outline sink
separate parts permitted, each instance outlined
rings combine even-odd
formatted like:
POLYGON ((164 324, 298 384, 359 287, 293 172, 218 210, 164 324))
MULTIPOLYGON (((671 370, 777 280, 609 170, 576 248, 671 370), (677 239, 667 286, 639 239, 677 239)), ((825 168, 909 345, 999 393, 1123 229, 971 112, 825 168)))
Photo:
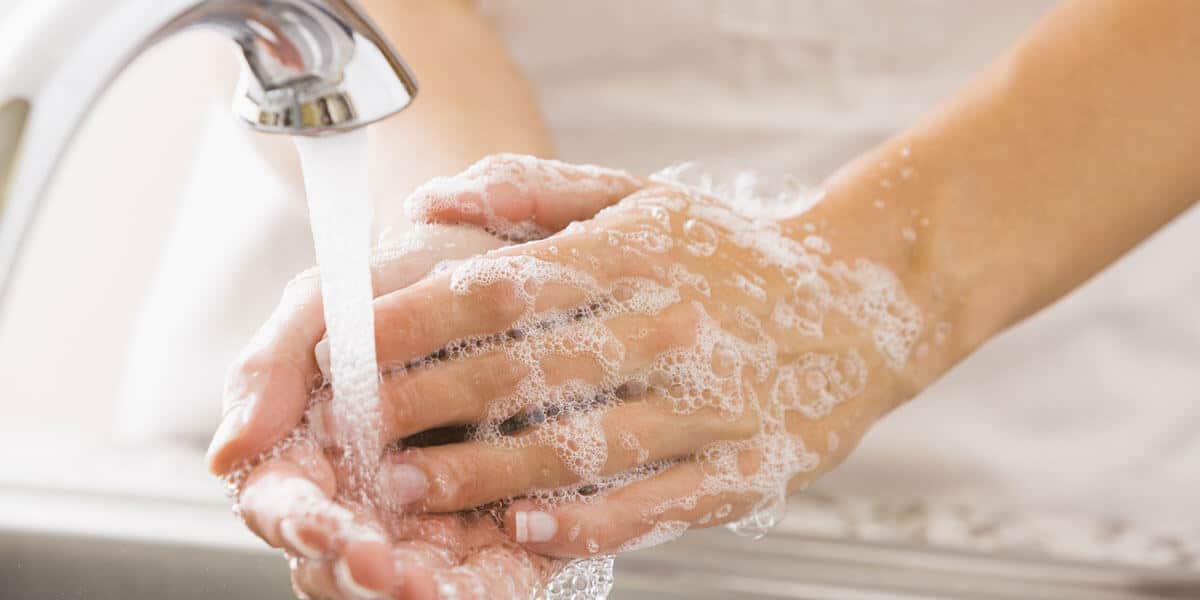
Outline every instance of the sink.
POLYGON ((0 536, 0 597, 15 600, 51 600, 211 599, 215 598, 281 600, 292 598, 286 563, 275 556, 265 552, 130 540, 24 532, 2 532, 0 536))
MULTIPOLYGON (((251 535, 232 517, 216 482, 202 472, 199 452, 193 449, 117 450, 81 445, 46 456, 36 469, 11 461, 0 466, 0 600, 93 600, 246 598, 260 600, 292 598, 285 561, 251 535)), ((1065 560, 1036 555, 940 549, 915 544, 855 541, 813 534, 788 524, 795 514, 770 535, 758 541, 738 537, 723 530, 694 531, 676 542, 618 557, 613 599, 713 600, 735 598, 865 600, 949 599, 1010 600, 1037 598, 1096 600, 1159 598, 1200 598, 1200 571, 1185 568, 1137 566, 1095 561, 1065 560)))
MULTIPOLYGON (((755 542, 720 531, 695 532, 672 544, 634 553, 619 559, 613 599, 709 600, 735 598, 868 600, 944 598, 989 600, 1043 598, 1091 600, 1200 597, 1200 574, 1060 561, 1044 561, 794 536, 782 533, 755 542)), ((233 529, 240 528, 224 508, 215 504, 202 507, 184 502, 157 502, 152 511, 144 511, 149 500, 86 494, 81 500, 97 513, 154 512, 153 522, 165 527, 152 536, 138 531, 126 535, 70 533, 50 528, 8 526, 0 531, 0 598, 27 600, 53 599, 122 600, 137 599, 208 600, 215 598, 292 599, 285 562, 252 539, 223 543, 179 537, 189 527, 221 517, 233 529)), ((57 504, 49 492, 38 492, 49 505, 57 504)), ((57 499, 57 503, 82 501, 76 496, 57 499)), ((7 489, 0 494, 11 501, 16 492, 7 489)))

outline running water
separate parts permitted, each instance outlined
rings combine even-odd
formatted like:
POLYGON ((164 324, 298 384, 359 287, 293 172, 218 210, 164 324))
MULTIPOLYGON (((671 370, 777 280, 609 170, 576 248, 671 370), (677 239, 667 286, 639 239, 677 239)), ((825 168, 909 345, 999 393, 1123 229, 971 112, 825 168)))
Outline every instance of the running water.
MULTIPOLYGON (((368 505, 378 495, 376 475, 384 448, 378 431, 382 418, 379 405, 379 380, 374 331, 373 298, 370 264, 373 207, 368 178, 368 140, 365 128, 338 135, 318 138, 296 137, 295 141, 302 163, 317 261, 320 273, 333 394, 332 412, 345 439, 337 440, 351 475, 350 497, 368 505)), ((603 556, 569 562, 548 580, 538 597, 547 600, 604 600, 613 586, 613 557, 603 556)))
POLYGON ((349 439, 337 439, 348 463, 354 466, 352 486, 364 501, 373 495, 374 476, 382 450, 378 435, 371 435, 380 424, 378 371, 375 346, 370 257, 373 208, 368 179, 368 138, 364 128, 334 136, 294 138, 302 163, 317 261, 320 271, 324 313, 330 352, 330 370, 333 392, 332 412, 349 439))

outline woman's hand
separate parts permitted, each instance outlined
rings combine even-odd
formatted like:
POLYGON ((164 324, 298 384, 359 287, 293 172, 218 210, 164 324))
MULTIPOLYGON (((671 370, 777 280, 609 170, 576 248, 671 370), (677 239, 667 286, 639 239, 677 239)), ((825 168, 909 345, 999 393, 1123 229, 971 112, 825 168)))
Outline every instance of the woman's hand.
POLYGON ((562 563, 542 557, 516 545, 501 531, 498 518, 490 512, 478 511, 459 515, 405 514, 340 499, 338 484, 346 479, 313 441, 299 435, 281 446, 272 457, 254 469, 240 490, 237 506, 248 527, 271 545, 289 552, 294 587, 303 597, 356 599, 389 597, 410 600, 432 600, 436 598, 528 598, 562 563))
MULTIPOLYGON (((786 495, 837 464, 878 417, 915 391, 906 370, 919 345, 940 341, 946 331, 930 324, 897 275, 880 264, 840 252, 820 235, 832 213, 777 220, 743 205, 739 210, 695 188, 655 184, 549 238, 495 251, 376 300, 377 347, 383 378, 383 442, 392 443, 444 428, 464 428, 470 434, 458 443, 408 448, 385 463, 380 480, 397 483, 390 497, 410 511, 455 512, 517 497, 504 513, 504 531, 514 540, 545 556, 572 557, 627 550, 671 539, 687 529, 745 520, 746 529, 765 524, 786 495)), ((474 223, 501 232, 543 232, 580 216, 567 195, 563 205, 527 200, 525 214, 540 217, 520 222, 498 213, 477 187, 436 185, 414 194, 411 213, 424 220, 474 223)), ((342 427, 326 404, 316 405, 329 435, 342 427)), ((512 185, 510 200, 523 198, 520 184, 512 185)))
MULTIPOLYGON (((299 277, 289 285, 277 312, 231 371, 226 396, 227 419, 211 448, 209 458, 212 470, 230 477, 237 495, 237 509, 249 528, 270 544, 291 553, 293 582, 297 592, 316 598, 363 598, 384 595, 419 599, 440 597, 439 586, 462 590, 466 598, 480 582, 497 591, 512 587, 513 597, 523 596, 544 578, 550 563, 516 547, 499 532, 495 520, 481 514, 462 519, 450 515, 404 516, 341 500, 345 478, 340 465, 324 453, 301 420, 314 387, 322 385, 312 349, 324 333, 319 284, 315 271, 299 277), (504 577, 497 576, 493 563, 505 564, 504 577)), ((376 290, 389 291, 411 284, 441 262, 474 255, 503 245, 499 240, 473 227, 437 227, 422 230, 407 243, 382 247, 373 272, 376 290)))
MULTIPOLYGON (((339 464, 315 442, 304 415, 313 395, 323 389, 315 349, 324 332, 319 281, 315 271, 301 275, 289 285, 278 308, 230 371, 225 394, 226 415, 207 456, 212 471, 229 479, 237 496, 237 509, 250 528, 265 541, 294 555, 293 578, 299 591, 319 597, 366 597, 372 589, 403 598, 433 598, 456 589, 462 598, 477 596, 477 588, 500 591, 511 588, 511 597, 525 597, 557 564, 516 546, 498 529, 498 520, 483 512, 464 515, 405 515, 345 501, 345 476, 339 464)), ((476 217, 488 216, 494 228, 509 219, 551 229, 562 228, 570 219, 585 217, 642 185, 641 181, 619 172, 516 157, 498 156, 482 161, 457 178, 433 182, 439 186, 457 186, 458 196, 480 209, 476 217), (573 211, 587 210, 587 214, 560 210, 568 197, 573 211)), ((504 242, 476 227, 422 227, 403 239, 385 233, 372 266, 375 292, 388 293, 412 284, 437 267, 502 246, 504 242)), ((426 206, 437 198, 424 192, 426 206)))

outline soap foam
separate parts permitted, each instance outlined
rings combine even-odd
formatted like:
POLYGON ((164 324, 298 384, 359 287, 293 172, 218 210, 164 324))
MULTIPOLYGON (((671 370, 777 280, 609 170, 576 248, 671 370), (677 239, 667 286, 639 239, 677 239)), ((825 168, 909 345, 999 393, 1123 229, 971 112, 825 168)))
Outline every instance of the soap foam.
MULTIPOLYGON (((824 434, 822 454, 787 427, 791 416, 814 422, 826 419, 861 396, 871 379, 870 363, 896 372, 904 368, 925 330, 921 314, 893 273, 872 261, 837 258, 835 247, 809 222, 802 241, 783 233, 778 219, 799 216, 822 197, 792 180, 771 188, 750 172, 723 178, 684 164, 653 176, 656 186, 603 210, 594 221, 567 226, 543 255, 493 253, 448 265, 450 291, 464 296, 505 289, 521 314, 506 332, 454 341, 434 357, 388 369, 402 370, 499 351, 526 373, 509 394, 489 400, 483 418, 470 432, 472 439, 501 448, 545 447, 553 450, 579 483, 529 492, 530 499, 550 505, 594 501, 615 489, 652 482, 654 476, 677 465, 697 464, 703 475, 694 490, 651 506, 641 515, 646 531, 619 549, 628 550, 673 540, 691 526, 724 523, 736 533, 760 537, 782 517, 788 485, 797 475, 817 469, 840 442, 835 431, 824 434), (728 422, 732 438, 709 443, 690 457, 654 457, 631 431, 606 432, 603 417, 608 409, 653 398, 675 415, 710 415, 728 422), (628 346, 659 334, 646 327, 624 339, 610 325, 629 318, 649 318, 671 329, 674 345, 637 364, 628 346), (842 339, 853 332, 867 342, 860 347, 796 352, 796 341, 842 339), (589 233, 624 257, 619 268, 597 256, 601 251, 573 247, 572 237, 589 233), (594 366, 600 376, 574 380, 546 365, 566 360, 594 366), (727 502, 688 521, 668 514, 720 498, 739 498, 738 512, 727 502), (608 469, 610 447, 633 453, 639 465, 617 473, 608 469), (565 306, 541 306, 548 288, 573 294, 565 306), (713 261, 725 265, 729 275, 711 280, 705 274, 713 261)), ((358 435, 340 443, 360 475, 358 501, 370 501, 381 447, 368 252, 370 205, 365 179, 339 181, 352 164, 365 164, 359 140, 344 138, 338 150, 321 140, 301 141, 323 281, 331 352, 334 407, 358 435), (346 202, 348 189, 363 202, 346 202)), ((581 180, 597 179, 600 192, 627 189, 637 180, 618 171, 505 155, 481 161, 459 177, 434 180, 417 192, 407 209, 416 219, 448 208, 479 216, 490 231, 511 240, 537 239, 549 234, 533 221, 512 222, 494 213, 493 195, 577 187, 581 180)), ((603 598, 612 586, 611 557, 601 556, 598 540, 585 539, 582 545, 597 556, 567 564, 542 590, 543 598, 603 598)), ((469 585, 467 580, 445 576, 445 586, 469 585)), ((937 341, 945 340, 951 326, 939 323, 937 341)))
MULTIPOLYGON (((615 432, 611 443, 600 416, 630 399, 616 390, 634 387, 666 402, 674 415, 713 414, 728 421, 733 432, 746 422, 754 426, 745 436, 711 443, 694 455, 705 475, 695 490, 645 511, 646 533, 627 545, 631 548, 668 540, 682 533, 688 523, 669 518, 668 511, 693 508, 706 498, 730 496, 748 499, 751 510, 729 525, 734 531, 759 537, 780 518, 788 483, 798 474, 819 468, 822 456, 786 427, 789 414, 817 422, 863 394, 870 376, 865 352, 873 352, 887 370, 903 370, 925 330, 920 310, 907 296, 900 281, 884 267, 864 259, 834 259, 836 249, 811 226, 802 241, 785 234, 778 223, 781 215, 796 216, 820 200, 822 194, 790 185, 764 196, 753 173, 740 173, 726 181, 687 166, 669 169, 651 178, 664 187, 642 191, 602 211, 593 222, 572 224, 555 239, 588 234, 635 260, 641 276, 604 279, 597 251, 561 250, 558 243, 546 257, 499 255, 477 257, 455 268, 450 285, 455 293, 469 295, 500 284, 512 290, 523 310, 513 327, 523 335, 472 343, 483 352, 502 352, 528 373, 509 395, 490 400, 485 417, 471 435, 478 441, 505 448, 540 446, 552 449, 580 483, 567 487, 533 491, 530 496, 546 503, 589 502, 599 494, 646 479, 654 459, 629 432, 615 432), (628 364, 628 344, 646 338, 648 331, 622 341, 608 324, 634 314, 662 318, 668 310, 690 329, 678 346, 662 350, 646 364, 628 364), (867 343, 861 348, 784 354, 775 338, 823 340, 835 320, 841 337, 852 326, 867 343), (552 381, 544 362, 577 358, 602 370, 597 379, 552 381), (574 290, 578 299, 575 309, 537 307, 541 292, 549 285, 574 290), (642 466, 619 474, 606 471, 610 446, 635 452, 642 466), (711 282, 705 274, 708 261, 728 261, 731 251, 750 258, 752 264, 736 263, 729 276, 711 282), (753 457, 754 468, 746 469, 744 458, 753 457)), ((706 522, 729 522, 731 507, 702 516, 706 522)), ((531 223, 502 223, 506 231, 532 231, 531 223)), ((477 183, 507 172, 482 170, 472 178, 477 183)), ((835 432, 820 441, 830 453, 838 444, 835 432)))

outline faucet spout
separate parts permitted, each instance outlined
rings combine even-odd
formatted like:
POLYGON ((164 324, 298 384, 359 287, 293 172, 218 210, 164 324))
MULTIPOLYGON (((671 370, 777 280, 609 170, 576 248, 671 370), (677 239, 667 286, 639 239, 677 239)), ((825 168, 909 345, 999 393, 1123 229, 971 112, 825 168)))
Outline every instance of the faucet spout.
POLYGON ((234 112, 259 131, 297 135, 320 135, 353 129, 388 116, 409 105, 417 90, 414 76, 371 22, 349 0, 281 0, 250 2, 242 0, 206 1, 179 18, 181 28, 197 23, 221 26, 241 47, 246 64, 234 100, 234 112))
POLYGON ((391 46, 352 0, 28 0, 0 24, 0 303, 3 300, 26 233, 36 215, 44 191, 76 129, 92 105, 118 73, 143 50, 176 33, 193 28, 210 28, 224 33, 240 47, 244 63, 232 110, 254 130, 312 137, 358 128, 396 113, 412 102, 417 90, 414 76, 391 46))

